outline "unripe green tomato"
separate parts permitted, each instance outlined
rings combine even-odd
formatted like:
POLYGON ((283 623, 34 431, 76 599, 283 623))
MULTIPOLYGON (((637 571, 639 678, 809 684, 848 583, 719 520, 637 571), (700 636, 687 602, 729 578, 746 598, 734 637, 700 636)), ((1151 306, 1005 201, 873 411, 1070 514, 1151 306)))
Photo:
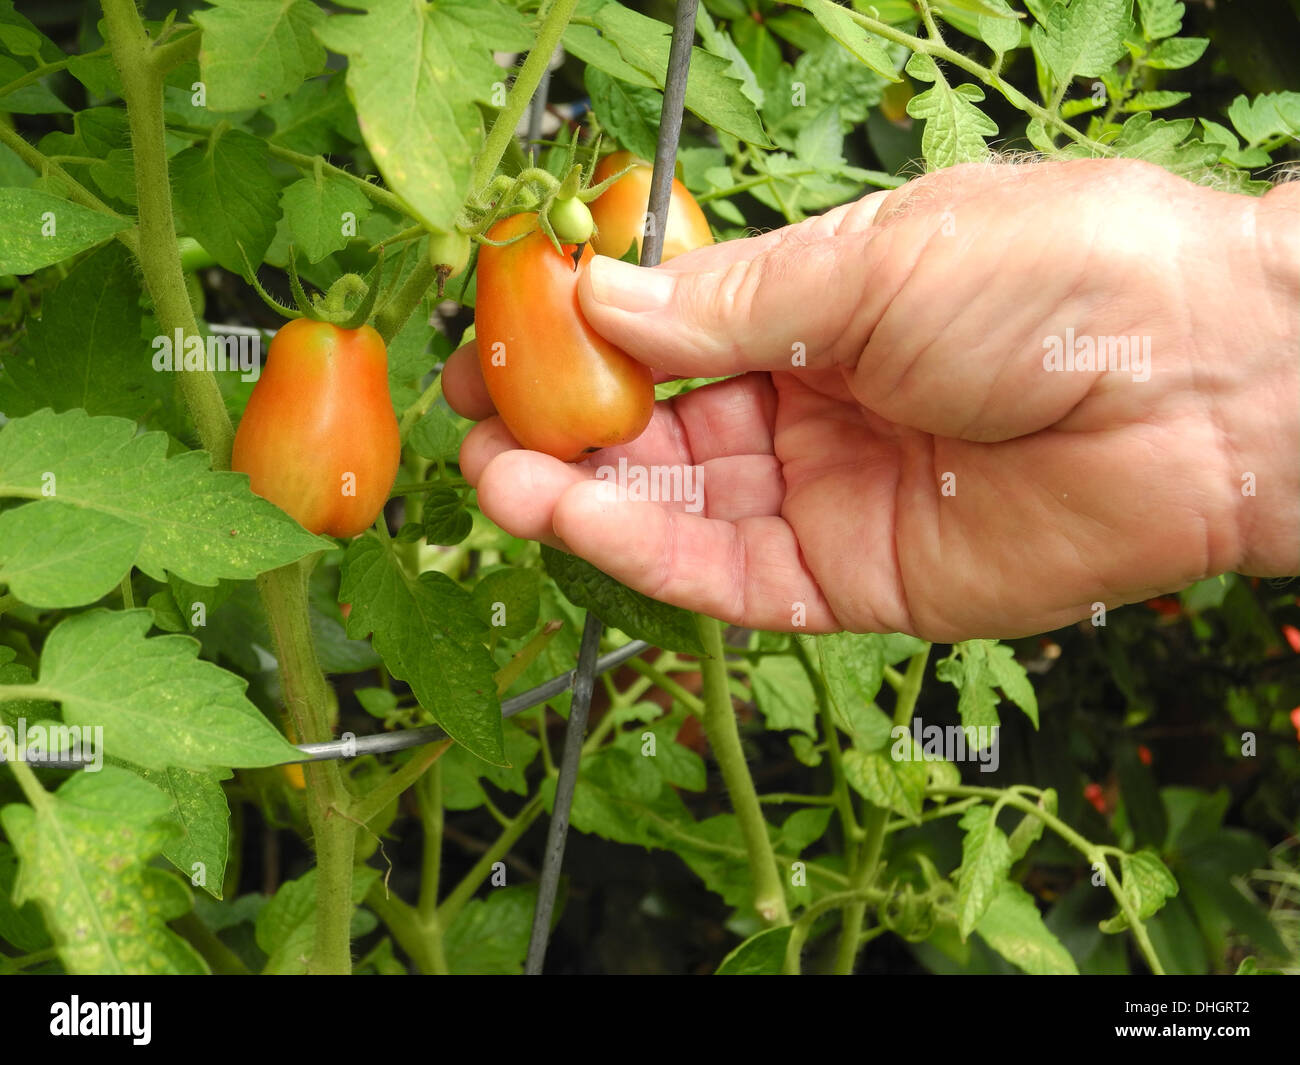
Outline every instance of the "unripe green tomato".
POLYGON ((593 218, 590 209, 580 200, 575 197, 557 200, 552 206, 548 217, 560 243, 578 245, 587 243, 592 237, 594 226, 593 218))
POLYGON ((450 278, 458 276, 467 265, 470 253, 470 241, 469 237, 457 231, 446 233, 435 233, 430 235, 428 247, 429 262, 437 269, 446 270, 446 277, 450 278))

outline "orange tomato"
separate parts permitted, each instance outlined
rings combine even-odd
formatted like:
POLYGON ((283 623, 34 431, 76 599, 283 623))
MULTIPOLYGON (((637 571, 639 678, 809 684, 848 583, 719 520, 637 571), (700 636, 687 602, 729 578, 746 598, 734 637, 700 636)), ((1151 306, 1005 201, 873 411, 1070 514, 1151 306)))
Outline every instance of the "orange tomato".
POLYGON ((400 436, 388 389, 386 350, 380 335, 367 324, 349 331, 328 323, 302 318, 289 322, 273 337, 265 369, 254 387, 233 444, 232 469, 249 474, 252 491, 282 508, 310 531, 345 538, 358 535, 373 523, 386 502, 400 463, 400 436))
MULTIPOLYGON (((639 253, 642 243, 642 231, 647 210, 653 167, 624 150, 606 157, 597 164, 593 183, 599 183, 634 163, 635 168, 589 204, 597 228, 591 242, 597 254, 622 259, 635 239, 639 253)), ((708 222, 698 204, 683 184, 674 177, 661 260, 666 261, 686 252, 714 243, 708 222)))
POLYGON ((641 434, 653 413, 654 389, 650 370, 598 335, 584 319, 578 305, 577 280, 594 255, 587 245, 575 270, 572 244, 559 254, 537 225, 535 214, 519 214, 498 222, 487 234, 490 240, 502 241, 526 233, 519 241, 500 247, 484 244, 479 253, 475 323, 480 365, 493 403, 512 434, 523 446, 571 462, 588 450, 628 442, 641 434))

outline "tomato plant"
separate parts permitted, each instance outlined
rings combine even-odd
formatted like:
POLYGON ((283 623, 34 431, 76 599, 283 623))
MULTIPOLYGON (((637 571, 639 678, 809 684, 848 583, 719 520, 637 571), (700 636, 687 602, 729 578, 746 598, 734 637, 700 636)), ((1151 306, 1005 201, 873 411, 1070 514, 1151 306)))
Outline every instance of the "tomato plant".
MULTIPOLYGON (((594 183, 605 181, 630 166, 631 170, 591 203, 591 212, 596 224, 596 232, 592 241, 596 253, 622 259, 635 241, 639 253, 642 242, 653 170, 651 164, 626 151, 618 151, 600 160, 594 174, 594 183)), ((661 258, 666 261, 684 253, 713 243, 713 237, 707 220, 699 205, 683 183, 674 177, 661 258)))
POLYGON ((576 248, 568 244, 558 253, 538 227, 535 214, 519 214, 500 222, 489 231, 489 240, 507 242, 502 246, 485 245, 479 255, 476 336, 483 375, 495 406, 520 444, 570 462, 589 450, 634 440, 647 425, 653 411, 654 389, 650 371, 594 332, 582 316, 577 297, 577 278, 594 254, 585 247, 576 267, 571 257, 576 248))
POLYGON ((233 441, 232 468, 248 474, 253 491, 281 507, 310 531, 346 538, 356 536, 370 526, 383 508, 400 462, 400 439, 388 390, 386 346, 373 328, 342 329, 330 323, 301 318, 282 326, 271 343, 267 366, 253 390, 233 441))
MULTIPOLYGON (((594 256, 639 253, 654 157, 676 159, 662 258, 800 222, 931 171, 1010 155, 1139 157, 1245 207, 1298 160, 1300 20, 1283 4, 972 0, 700 0, 690 49, 670 49, 669 5, 647 0, 350 0, 43 3, 0 4, 0 974, 513 974, 535 966, 554 973, 1209 974, 1300 971, 1300 602, 1293 587, 1225 572, 1035 637, 936 644, 905 633, 809 633, 794 602, 785 632, 722 624, 637 593, 573 555, 507 534, 480 506, 482 440, 446 395, 480 418, 494 406, 520 444, 565 460, 638 439, 655 403, 651 373, 590 328, 575 294, 594 256), (571 829, 552 923, 541 898, 553 887, 561 788, 572 786, 571 829), (577 684, 593 690, 588 731, 568 735, 577 684)), ((709 481, 709 526, 737 515, 765 536, 805 502, 779 472, 801 432, 787 405, 743 440, 686 378, 669 383, 671 432, 627 447, 629 475, 669 490, 694 451, 709 481)), ((981 292, 1047 233, 984 256, 962 211, 933 235, 981 292)), ((48 981, 9 982, 8 1028, 52 1035, 48 981)), ((387 1015, 396 999, 376 983, 350 989, 355 1017, 387 1015)), ((1129 217, 1105 218, 1099 240, 1151 240, 1129 217)), ((865 529, 834 542, 846 558, 881 547, 865 529)), ((1028 981, 1009 992, 1037 1015, 1051 993, 1028 981)), ((1085 267, 1043 257, 1042 290, 1085 267)), ((245 992, 231 1010, 262 1004, 284 1022, 279 996, 245 992)), ((775 578, 765 553, 736 550, 735 564, 775 578)), ((955 308, 912 303, 899 312, 947 323, 955 308)), ((1160 373, 1133 398, 1159 417, 1160 373)), ((782 403, 819 392, 793 370, 782 403)), ((211 1000, 185 984, 177 1019, 211 1000)), ((1108 1027, 1121 992, 1086 1016, 1108 1027)), ((1014 573, 981 569, 1014 599, 1014 573)), ((1262 474, 1252 509, 1280 489, 1262 474)), ((519 485, 530 505, 555 486, 519 485)), ((1098 570, 1114 545, 1092 539, 1098 570)), ((914 1013, 937 1008, 926 984, 914 1013)), ((1252 343, 1275 323, 1250 321, 1252 343)))

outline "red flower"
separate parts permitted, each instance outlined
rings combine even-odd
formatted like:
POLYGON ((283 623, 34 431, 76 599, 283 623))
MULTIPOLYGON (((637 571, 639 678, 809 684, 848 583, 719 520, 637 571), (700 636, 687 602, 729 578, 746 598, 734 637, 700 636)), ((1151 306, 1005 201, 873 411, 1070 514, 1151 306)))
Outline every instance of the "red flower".
POLYGON ((1290 712, 1290 719, 1297 734, 1297 741, 1300 742, 1300 706, 1298 706, 1290 712))
POLYGON ((1105 797, 1101 785, 1095 782, 1090 782, 1084 789, 1084 796, 1089 803, 1100 813, 1104 815, 1107 813, 1105 797))
POLYGON ((1282 625, 1282 632, 1293 652, 1300 653, 1300 630, 1291 625, 1282 625))
POLYGON ((1153 759, 1152 753, 1146 745, 1138 745, 1137 752, 1139 758, 1144 765, 1151 766, 1153 759))

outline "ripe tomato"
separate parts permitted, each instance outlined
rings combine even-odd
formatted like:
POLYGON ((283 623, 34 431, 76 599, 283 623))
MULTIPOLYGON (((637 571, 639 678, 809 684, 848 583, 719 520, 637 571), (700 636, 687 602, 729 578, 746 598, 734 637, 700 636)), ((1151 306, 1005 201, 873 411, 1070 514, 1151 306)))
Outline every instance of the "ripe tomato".
POLYGON ((375 520, 386 500, 400 464, 400 436, 388 389, 386 349, 377 331, 366 325, 349 331, 328 323, 302 318, 289 322, 272 338, 267 364, 253 390, 233 443, 232 468, 249 474, 252 490, 283 509, 310 531, 346 538, 360 534, 375 520))
POLYGON ((642 433, 653 412, 654 388, 650 370, 599 336, 585 321, 578 306, 577 279, 594 255, 587 245, 575 270, 572 245, 564 245, 564 255, 557 252, 531 213, 512 216, 495 224, 487 236, 500 242, 527 232, 528 236, 501 247, 484 244, 479 254, 476 306, 476 335, 481 367, 493 404, 516 439, 524 446, 570 462, 580 458, 585 450, 628 442, 642 433))
MULTIPOLYGON (((648 205, 653 166, 623 150, 606 157, 597 164, 593 181, 597 184, 635 162, 636 168, 609 188, 589 205, 598 228, 591 242, 597 254, 622 259, 635 239, 639 253, 642 242, 642 230, 648 205)), ((708 222, 698 204, 683 184, 674 178, 661 261, 666 261, 676 256, 714 242, 708 222)))

